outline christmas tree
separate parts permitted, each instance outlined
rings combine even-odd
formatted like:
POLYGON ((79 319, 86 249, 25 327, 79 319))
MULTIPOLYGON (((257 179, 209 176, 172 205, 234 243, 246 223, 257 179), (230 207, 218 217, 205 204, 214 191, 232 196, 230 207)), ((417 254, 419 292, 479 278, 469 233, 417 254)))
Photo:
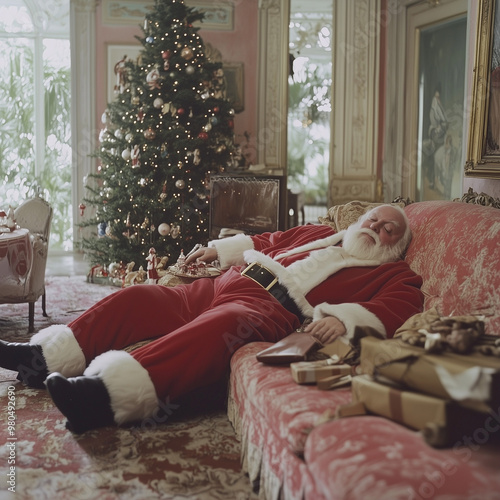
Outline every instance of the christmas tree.
POLYGON ((157 0, 144 22, 142 37, 137 37, 143 46, 137 62, 124 59, 114 68, 117 74, 116 97, 108 106, 102 118, 103 126, 99 137, 100 146, 96 154, 99 160, 97 172, 89 177, 87 184, 88 194, 80 207, 83 213, 88 203, 95 208, 95 216, 81 223, 82 227, 90 226, 97 233, 92 237, 83 239, 82 246, 90 256, 91 262, 105 267, 112 263, 144 265, 150 248, 154 247, 159 258, 166 256, 175 259, 181 250, 188 251, 197 243, 206 243, 208 238, 209 176, 224 170, 232 159, 233 145, 234 111, 225 96, 224 76, 221 63, 213 62, 206 57, 204 44, 193 22, 203 19, 203 14, 185 5, 183 0, 157 0))

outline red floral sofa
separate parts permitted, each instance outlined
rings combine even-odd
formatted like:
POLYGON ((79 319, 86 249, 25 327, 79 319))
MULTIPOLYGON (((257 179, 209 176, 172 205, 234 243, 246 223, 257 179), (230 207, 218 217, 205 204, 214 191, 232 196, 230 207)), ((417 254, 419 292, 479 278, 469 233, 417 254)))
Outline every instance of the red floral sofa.
MULTIPOLYGON (((293 381, 289 367, 274 367, 259 363, 254 355, 271 344, 259 342, 243 346, 232 356, 228 415, 242 443, 242 461, 261 498, 350 500, 403 499, 500 499, 500 447, 491 443, 492 434, 500 433, 500 407, 493 417, 485 416, 485 424, 449 448, 438 449, 428 446, 420 434, 385 418, 371 415, 332 419, 337 407, 352 400, 350 388, 322 391, 313 386, 298 385, 293 381)), ((425 310, 435 306, 441 315, 486 314, 486 333, 500 335, 500 209, 461 202, 436 201, 412 203, 405 208, 410 221, 414 236, 406 257, 409 264, 424 279, 425 310)))

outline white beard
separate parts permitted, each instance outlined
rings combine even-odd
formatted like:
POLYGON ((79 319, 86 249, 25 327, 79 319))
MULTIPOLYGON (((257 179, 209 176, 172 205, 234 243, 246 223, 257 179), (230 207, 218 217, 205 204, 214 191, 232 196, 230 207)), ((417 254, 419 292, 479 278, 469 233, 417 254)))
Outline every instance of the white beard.
POLYGON ((344 236, 342 246, 345 251, 354 257, 365 260, 377 260, 383 263, 398 260, 398 255, 399 251, 393 247, 387 246, 383 246, 377 233, 367 228, 360 228, 358 222, 348 227, 344 236), (369 239, 372 237, 374 242, 369 239), (365 234, 370 236, 369 238, 365 234))

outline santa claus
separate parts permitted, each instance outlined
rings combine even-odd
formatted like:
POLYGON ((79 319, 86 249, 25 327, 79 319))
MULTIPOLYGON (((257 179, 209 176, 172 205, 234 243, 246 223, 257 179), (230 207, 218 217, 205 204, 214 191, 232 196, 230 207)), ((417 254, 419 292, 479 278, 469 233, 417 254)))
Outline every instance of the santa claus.
POLYGON ((370 211, 345 231, 335 233, 328 225, 304 225, 284 231, 253 236, 241 235, 212 242, 190 255, 187 262, 211 262, 218 258, 224 271, 216 278, 201 278, 188 285, 169 287, 158 285, 128 287, 105 298, 68 325, 53 325, 35 334, 28 344, 0 343, 0 366, 19 372, 18 378, 33 387, 47 387, 54 402, 67 419, 67 427, 77 434, 97 427, 147 420, 162 406, 197 388, 221 380, 227 372, 231 355, 243 344, 256 341, 276 342, 297 329, 305 318, 313 319, 305 330, 326 344, 341 336, 350 339, 356 327, 369 326, 384 337, 390 337, 403 322, 422 308, 421 280, 401 258, 412 236, 404 210, 392 205, 381 205, 370 211), (128 353, 121 349, 145 339, 155 340, 128 353))

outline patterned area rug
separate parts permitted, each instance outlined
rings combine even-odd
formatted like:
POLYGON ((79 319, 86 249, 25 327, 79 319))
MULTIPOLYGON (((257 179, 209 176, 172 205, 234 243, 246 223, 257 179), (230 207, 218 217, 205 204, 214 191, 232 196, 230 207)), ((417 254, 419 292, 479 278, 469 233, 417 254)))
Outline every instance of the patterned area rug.
MULTIPOLYGON (((171 407, 171 412, 168 416, 144 422, 141 427, 103 428, 77 436, 66 430, 64 418, 54 405, 45 391, 27 388, 17 381, 15 372, 0 369, 0 395, 4 411, 0 435, 6 443, 0 462, 0 498, 39 499, 100 499, 104 500, 193 499, 216 499, 244 500, 257 498, 246 475, 241 472, 240 445, 227 418, 225 404, 225 384, 194 393, 171 407), (8 489, 13 487, 16 494, 11 496, 8 489)), ((47 310, 49 318, 42 317, 40 304, 35 308, 35 331, 51 324, 68 322, 99 299, 119 289, 86 283, 84 277, 53 277, 47 279, 47 310)), ((28 339, 27 305, 0 305, 0 338, 12 341, 24 341, 28 339)))

